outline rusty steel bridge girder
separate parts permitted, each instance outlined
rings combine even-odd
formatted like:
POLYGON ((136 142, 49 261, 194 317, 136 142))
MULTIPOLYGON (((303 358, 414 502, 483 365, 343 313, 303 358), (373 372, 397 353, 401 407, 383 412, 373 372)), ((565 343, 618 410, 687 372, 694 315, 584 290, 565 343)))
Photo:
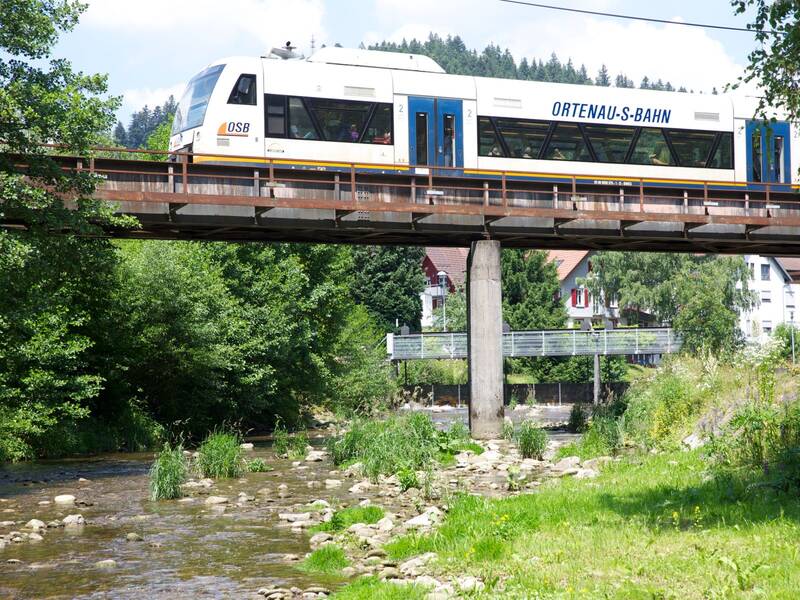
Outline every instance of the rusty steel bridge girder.
MULTIPOLYGON (((397 172, 407 166, 387 166, 386 173, 366 172, 354 164, 309 171, 267 161, 260 164, 227 166, 196 163, 56 156, 63 170, 88 170, 101 177, 94 198, 119 204, 118 211, 139 218, 139 229, 107 231, 110 236, 161 239, 465 246, 476 240, 494 239, 509 247, 598 249, 800 255, 800 195, 780 187, 725 189, 713 182, 678 182, 648 187, 644 181, 614 185, 579 183, 580 176, 552 176, 566 180, 562 183, 524 181, 508 171, 467 176, 460 169, 444 174, 432 169, 424 175, 397 172)), ((20 225, 8 220, 0 222, 5 227, 20 225)))

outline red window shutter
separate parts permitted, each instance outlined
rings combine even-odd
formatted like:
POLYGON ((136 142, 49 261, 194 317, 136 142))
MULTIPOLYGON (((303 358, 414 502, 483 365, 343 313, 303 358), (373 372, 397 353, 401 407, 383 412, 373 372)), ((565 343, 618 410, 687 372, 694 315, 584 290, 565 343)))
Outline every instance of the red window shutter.
POLYGON ((573 288, 571 291, 571 297, 572 305, 573 307, 577 306, 577 290, 573 288))
POLYGON ((587 307, 589 306, 589 291, 588 289, 584 289, 584 306, 587 307))

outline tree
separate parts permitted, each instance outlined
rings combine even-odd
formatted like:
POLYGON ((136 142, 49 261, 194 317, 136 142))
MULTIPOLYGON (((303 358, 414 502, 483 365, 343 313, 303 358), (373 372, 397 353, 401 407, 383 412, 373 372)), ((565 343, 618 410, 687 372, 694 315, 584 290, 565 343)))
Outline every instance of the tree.
POLYGON ((559 283, 555 264, 548 261, 547 253, 542 251, 528 251, 517 249, 503 249, 501 262, 503 297, 503 319, 515 330, 560 328, 564 326, 567 316, 565 307, 559 297, 559 283))
POLYGON ((634 317, 642 313, 651 314, 658 323, 671 324, 683 334, 688 348, 695 348, 705 339, 702 345, 715 350, 733 347, 737 342, 737 316, 739 312, 751 308, 754 296, 748 287, 749 274, 743 259, 732 257, 712 257, 677 254, 615 252, 601 252, 593 256, 591 273, 582 283, 588 287, 596 301, 602 300, 607 308, 613 299, 618 301, 620 313, 629 311, 634 317))
POLYGON ((173 96, 170 96, 163 105, 156 106, 152 111, 147 105, 132 114, 127 131, 122 123, 118 122, 114 132, 114 137, 117 144, 130 148, 140 148, 147 147, 148 139, 158 130, 165 130, 169 134, 177 104, 173 96))
POLYGON ((604 63, 601 67, 595 80, 595 84, 599 86, 603 86, 607 87, 611 85, 611 81, 609 76, 608 69, 604 63))
POLYGON ((420 325, 422 307, 420 297, 425 285, 424 275, 421 268, 424 257, 424 247, 415 247, 364 246, 353 248, 352 294, 356 302, 364 305, 375 320, 386 331, 394 331, 397 320, 401 325, 406 324, 418 330, 420 325))
POLYGON ((63 172, 41 143, 62 144, 68 152, 86 155, 90 148, 111 125, 119 100, 106 97, 106 77, 75 73, 66 60, 48 60, 60 33, 73 29, 84 6, 78 3, 47 0, 10 0, 0 4, 0 134, 6 154, 0 157, 0 201, 3 219, 23 227, 14 233, 0 232, 0 459, 29 457, 45 445, 57 448, 61 434, 75 436, 74 425, 91 414, 103 386, 102 361, 93 352, 109 332, 102 327, 108 310, 109 288, 116 262, 113 247, 107 242, 72 235, 97 233, 101 224, 125 225, 130 222, 115 219, 107 206, 89 199, 96 180, 87 173, 63 172), (26 154, 27 169, 4 156, 26 154), (52 229, 61 232, 61 237, 50 236, 52 229))
POLYGON ((748 27, 756 32, 756 48, 750 52, 745 74, 733 88, 744 82, 756 81, 760 90, 757 112, 761 118, 772 119, 774 109, 784 112, 788 121, 797 122, 800 117, 800 86, 797 75, 800 70, 800 5, 797 1, 783 0, 769 2, 765 0, 731 0, 736 14, 742 14, 754 7, 755 15, 748 27))

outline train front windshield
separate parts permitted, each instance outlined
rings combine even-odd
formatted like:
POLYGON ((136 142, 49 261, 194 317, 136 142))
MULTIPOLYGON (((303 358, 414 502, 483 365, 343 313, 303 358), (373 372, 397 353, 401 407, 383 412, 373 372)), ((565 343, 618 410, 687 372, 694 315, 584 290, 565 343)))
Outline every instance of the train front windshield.
POLYGON ((209 100, 218 79, 225 65, 216 65, 203 71, 191 79, 181 99, 176 112, 172 130, 173 135, 192 128, 202 126, 209 100))

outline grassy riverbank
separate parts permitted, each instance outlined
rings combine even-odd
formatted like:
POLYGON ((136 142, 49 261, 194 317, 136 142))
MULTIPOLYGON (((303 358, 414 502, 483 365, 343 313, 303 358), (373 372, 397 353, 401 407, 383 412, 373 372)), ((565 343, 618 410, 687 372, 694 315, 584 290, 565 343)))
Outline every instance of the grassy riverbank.
POLYGON ((487 583, 486 597, 599 598, 723 598, 750 597, 763 592, 769 598, 794 598, 800 583, 798 540, 800 536, 800 507, 796 497, 742 484, 723 484, 705 477, 705 464, 697 452, 676 452, 627 459, 609 467, 595 480, 558 480, 544 486, 539 493, 492 501, 472 496, 458 497, 441 529, 430 536, 401 538, 387 547, 390 556, 399 560, 422 552, 437 551, 441 570, 451 574, 474 574, 487 583))
MULTIPOLYGON (((486 586, 474 598, 795 598, 800 587, 800 500, 800 403, 798 399, 798 375, 776 346, 756 354, 738 355, 724 363, 708 358, 678 357, 636 383, 625 397, 596 411, 582 442, 563 448, 558 455, 618 455, 595 479, 562 478, 546 481, 534 492, 493 500, 474 495, 456 495, 447 499, 449 510, 442 526, 428 534, 403 536, 384 547, 391 559, 399 562, 431 551, 438 556, 426 569, 440 581, 472 575, 486 586), (702 448, 687 451, 686 444, 704 443, 702 448)), ((391 588, 372 583, 374 598, 394 598, 391 588)))

